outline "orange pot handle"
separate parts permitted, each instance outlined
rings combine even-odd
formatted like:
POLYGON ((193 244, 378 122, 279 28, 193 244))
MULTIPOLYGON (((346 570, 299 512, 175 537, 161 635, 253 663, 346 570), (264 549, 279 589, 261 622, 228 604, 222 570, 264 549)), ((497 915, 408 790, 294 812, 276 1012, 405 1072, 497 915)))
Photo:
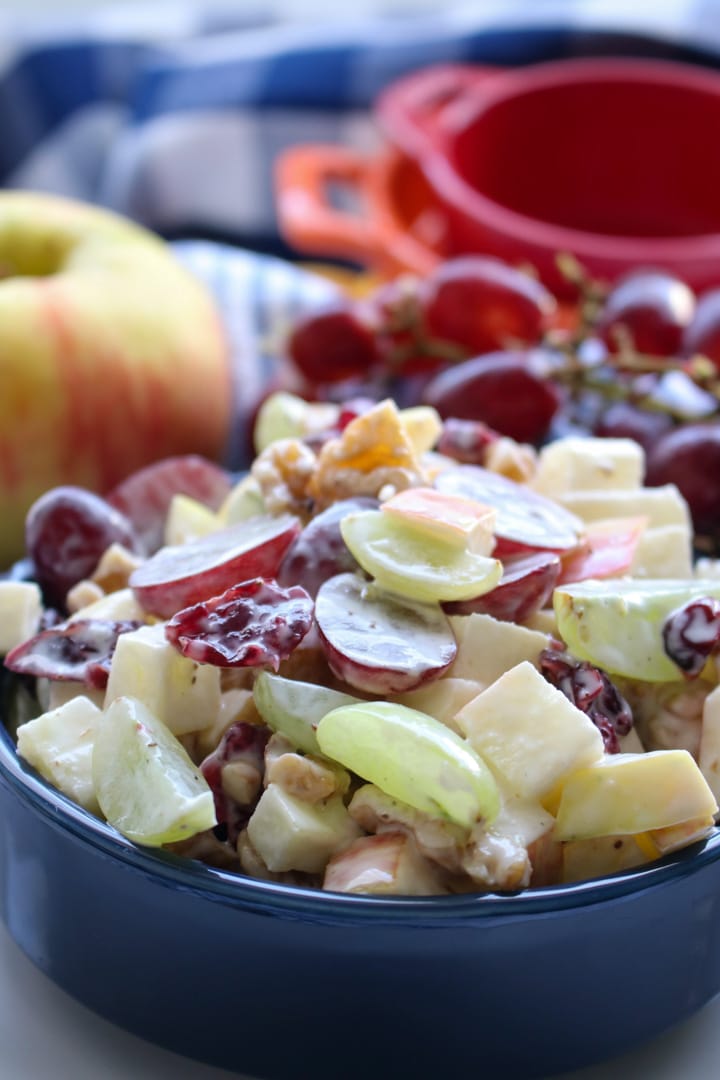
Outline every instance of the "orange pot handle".
POLYGON ((448 108, 463 99, 474 100, 480 87, 506 69, 489 65, 471 65, 450 64, 427 67, 395 80, 379 96, 375 105, 375 118, 392 143, 414 158, 421 158, 429 151, 434 151, 441 147, 444 133, 443 119, 448 108))
POLYGON ((366 266, 385 277, 407 269, 424 274, 437 260, 379 210, 375 189, 379 159, 369 157, 349 148, 322 144, 308 144, 287 149, 278 156, 275 169, 276 205, 279 229, 288 243, 302 252, 316 256, 340 258, 366 266), (332 185, 341 185, 358 204, 356 212, 339 209, 330 202, 332 185))

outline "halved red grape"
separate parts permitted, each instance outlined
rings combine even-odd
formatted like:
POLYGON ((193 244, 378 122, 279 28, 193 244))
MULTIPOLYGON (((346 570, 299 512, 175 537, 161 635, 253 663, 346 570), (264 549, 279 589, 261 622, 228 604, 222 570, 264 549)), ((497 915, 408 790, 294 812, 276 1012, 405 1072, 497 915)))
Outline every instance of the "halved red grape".
POLYGON ((611 351, 617 351, 622 342, 621 334, 626 333, 636 352, 670 357, 678 354, 686 327, 690 324, 695 308, 695 295, 688 285, 675 275, 660 270, 649 269, 634 271, 617 282, 607 295, 596 330, 611 351))
POLYGON ((233 585, 257 577, 275 577, 282 558, 301 527, 298 519, 288 513, 276 517, 259 515, 190 543, 163 548, 130 574, 129 584, 144 610, 168 619, 181 609, 220 594, 233 585))
POLYGON ((340 573, 359 570, 357 562, 347 547, 340 531, 340 523, 347 514, 357 511, 378 508, 378 500, 367 497, 357 497, 336 502, 314 517, 303 529, 291 544, 281 563, 277 573, 277 580, 282 585, 301 584, 311 596, 315 597, 323 582, 340 573))
POLYGON ((693 317, 684 333, 682 341, 682 351, 685 356, 702 355, 708 357, 720 370, 720 286, 706 292, 700 297, 693 317))
POLYGON ((575 548, 583 531, 583 524, 578 518, 558 504, 534 491, 503 476, 475 465, 460 465, 456 468, 441 471, 435 479, 435 488, 446 493, 464 496, 494 507, 497 512, 494 530, 497 542, 493 554, 502 559, 511 554, 536 550, 561 552, 575 548))
POLYGON ((368 375, 379 362, 380 358, 374 333, 360 318, 351 304, 341 304, 325 310, 305 316, 294 325, 286 346, 288 356, 300 373, 311 383, 333 383, 355 377, 368 375))
POLYGON ((549 355, 540 350, 524 352, 499 352, 476 357, 444 369, 429 382, 423 393, 423 402, 434 407, 443 419, 451 417, 463 420, 480 421, 499 433, 524 443, 539 443, 546 435, 561 405, 562 395, 558 385, 551 380, 552 368, 549 355))
POLYGON ((17 646, 6 655, 4 662, 6 667, 15 673, 61 681, 79 681, 90 688, 103 689, 107 684, 111 661, 119 635, 137 629, 141 624, 136 621, 111 621, 95 619, 78 620, 43 631, 17 646))
POLYGON ((660 438, 648 453, 646 482, 649 487, 675 483, 688 503, 696 532, 713 535, 720 531, 720 425, 709 423, 688 424, 677 428, 660 438))
POLYGON ((521 345, 534 345, 540 341, 556 308, 556 301, 544 286, 535 279, 498 259, 482 256, 467 256, 444 261, 424 282, 422 292, 426 330, 429 336, 464 345, 473 355, 521 345))
POLYGON ((439 605, 419 603, 387 593, 352 572, 329 579, 321 586, 316 599, 315 618, 330 668, 337 677, 359 690, 384 696, 409 690, 441 676, 455 660, 457 645, 448 619, 439 605))
POLYGON ((115 542, 133 550, 137 547, 137 537, 132 525, 126 516, 101 497, 83 488, 72 486, 62 486, 49 490, 31 506, 26 519, 25 530, 26 552, 34 565, 36 577, 48 603, 63 610, 68 589, 92 574, 105 550, 115 542))
POLYGON ((163 543, 165 522, 173 495, 180 494, 188 496, 215 510, 220 506, 231 488, 231 477, 227 470, 199 455, 184 455, 164 459, 134 472, 105 496, 110 504, 127 516, 141 540, 146 554, 154 553, 163 543))
POLYGON ((555 553, 539 551, 526 555, 508 557, 504 562, 503 575, 498 585, 492 590, 474 599, 442 604, 446 613, 466 615, 476 612, 488 614, 499 620, 522 623, 548 604, 560 572, 560 558, 555 553))

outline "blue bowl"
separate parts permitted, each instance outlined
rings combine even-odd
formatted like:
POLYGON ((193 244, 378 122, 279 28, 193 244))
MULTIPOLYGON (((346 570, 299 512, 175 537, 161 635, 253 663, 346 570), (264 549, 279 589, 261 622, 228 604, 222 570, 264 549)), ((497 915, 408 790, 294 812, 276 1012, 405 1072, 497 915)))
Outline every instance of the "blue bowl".
POLYGON ((392 899, 326 893, 242 878, 175 856, 137 848, 51 788, 18 758, 5 728, 0 729, 0 861, 2 916, 19 947, 57 984, 105 1018, 138 1035, 187 1056, 267 1080, 339 1080, 472 1076, 533 1077, 584 1067, 628 1050, 690 1016, 720 991, 720 829, 706 841, 649 867, 587 883, 530 890, 514 895, 392 899))

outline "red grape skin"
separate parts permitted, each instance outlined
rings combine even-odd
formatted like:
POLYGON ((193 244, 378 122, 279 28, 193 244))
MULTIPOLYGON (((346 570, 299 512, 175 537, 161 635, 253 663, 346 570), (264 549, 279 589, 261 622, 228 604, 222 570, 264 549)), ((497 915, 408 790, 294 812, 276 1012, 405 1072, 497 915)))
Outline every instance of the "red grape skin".
POLYGON ((687 327, 683 336, 682 347, 682 354, 689 357, 700 354, 708 357, 720 370, 720 286, 703 294, 699 299, 693 319, 687 327))
POLYGON ((643 410, 629 402, 619 401, 611 404, 600 416, 594 427, 594 434, 601 437, 622 438, 635 439, 648 454, 659 438, 674 429, 674 424, 669 414, 656 411, 643 410))
POLYGON ((713 423, 696 423, 677 428, 660 438, 648 454, 646 482, 650 487, 671 483, 677 486, 688 503, 696 531, 702 534, 717 535, 720 531, 720 425, 713 423))
POLYGON ((358 316, 350 304, 337 306, 318 313, 306 316, 295 324, 287 342, 288 356, 303 376, 312 383, 318 384, 338 382, 357 376, 366 376, 379 362, 378 346, 374 333, 358 316))
POLYGON ((561 391, 546 376, 546 367, 540 353, 528 352, 501 352, 477 357, 441 371, 425 388, 423 402, 436 408, 441 417, 481 421, 498 433, 525 443, 538 443, 545 437, 562 401, 561 391))
POLYGON ((105 550, 113 543, 121 544, 133 551, 137 546, 137 537, 128 518, 101 497, 80 487, 64 486, 52 489, 40 497, 31 507, 26 518, 25 529, 26 550, 34 565, 36 578, 44 593, 48 604, 63 609, 67 592, 76 584, 92 574, 105 550))
POLYGON ((474 355, 520 345, 533 345, 539 343, 556 308, 555 300, 542 284, 528 275, 494 258, 479 256, 470 256, 445 261, 424 281, 421 295, 424 310, 426 329, 429 336, 463 345, 474 355))
POLYGON ((691 321, 695 307, 695 295, 688 285, 675 276, 660 270, 648 269, 634 271, 617 282, 608 294, 596 330, 611 351, 616 351, 620 343, 615 331, 620 327, 626 329, 637 352, 658 356, 677 356, 680 350, 684 331, 691 321))

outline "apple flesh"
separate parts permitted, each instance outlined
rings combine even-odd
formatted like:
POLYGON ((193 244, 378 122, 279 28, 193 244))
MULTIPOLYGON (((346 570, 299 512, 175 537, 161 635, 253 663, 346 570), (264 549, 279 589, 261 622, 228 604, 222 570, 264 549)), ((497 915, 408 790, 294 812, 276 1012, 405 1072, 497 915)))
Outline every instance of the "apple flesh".
POLYGON ((159 237, 121 217, 101 209, 44 193, 0 192, 0 264, 5 272, 0 284, 0 350, 3 393, 0 405, 0 566, 22 554, 24 517, 31 504, 48 488, 70 483, 101 492, 110 490, 133 471, 159 458, 192 452, 217 460, 225 450, 231 414, 231 386, 228 348, 217 310, 205 286, 185 269, 159 237))

